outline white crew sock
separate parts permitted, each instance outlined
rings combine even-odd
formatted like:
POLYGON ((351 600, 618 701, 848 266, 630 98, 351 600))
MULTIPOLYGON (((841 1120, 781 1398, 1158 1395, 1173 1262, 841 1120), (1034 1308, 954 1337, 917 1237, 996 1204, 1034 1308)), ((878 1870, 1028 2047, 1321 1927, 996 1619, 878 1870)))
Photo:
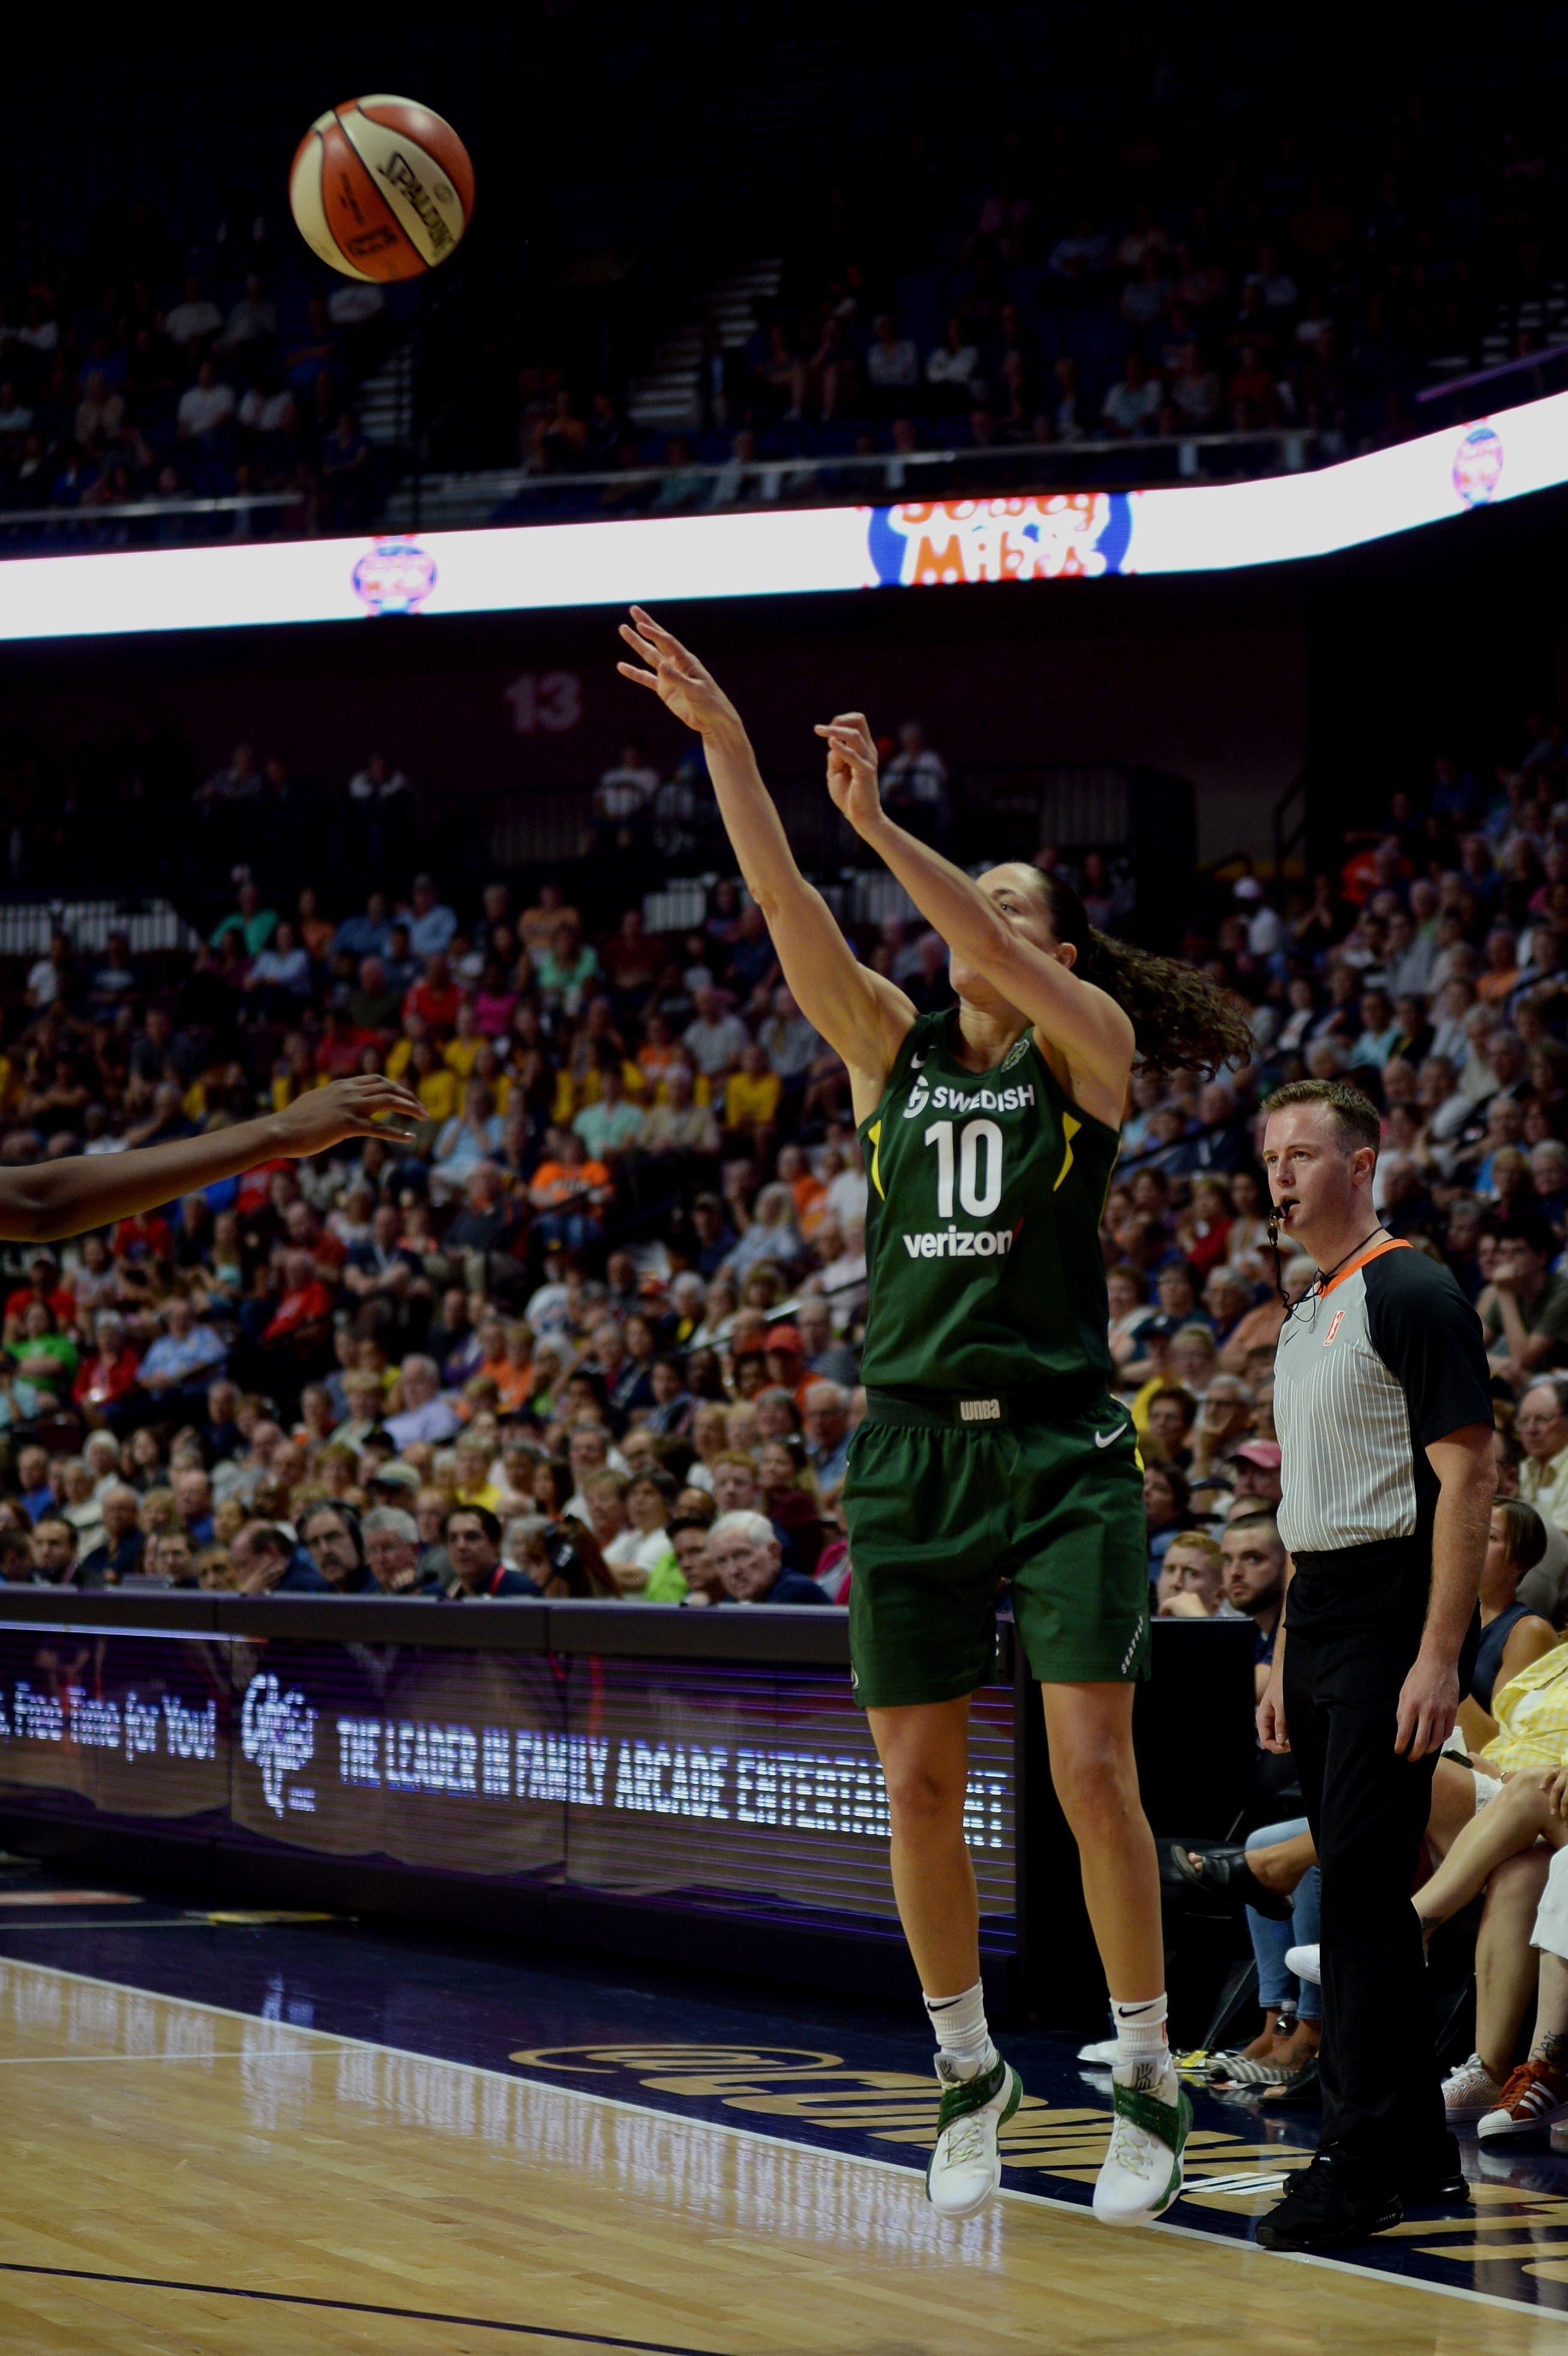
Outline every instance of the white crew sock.
POLYGON ((985 2017, 983 1984, 977 1981, 971 1988, 955 1996, 934 1998, 928 1995, 923 1999, 940 2053, 954 2064, 961 2076, 970 2077, 987 2065, 993 2051, 985 2017))
POLYGON ((1170 2066, 1167 2029, 1167 1997, 1164 1992, 1154 1998, 1132 2001, 1112 2000, 1111 2012, 1118 2046, 1112 2071, 1127 2083, 1151 2091, 1165 2076, 1170 2066))

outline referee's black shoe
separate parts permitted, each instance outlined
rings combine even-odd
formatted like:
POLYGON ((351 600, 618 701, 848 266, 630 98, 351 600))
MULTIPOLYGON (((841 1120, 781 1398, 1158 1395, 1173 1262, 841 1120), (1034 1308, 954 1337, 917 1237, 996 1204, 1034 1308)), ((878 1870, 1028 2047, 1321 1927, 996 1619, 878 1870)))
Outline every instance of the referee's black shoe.
POLYGON ((1457 2143, 1452 2132, 1445 2132, 1432 2150, 1420 2160, 1402 2166, 1399 2174, 1399 2187, 1403 2204, 1412 2208, 1468 2206, 1471 2198, 1469 2184, 1462 2170, 1457 2143))
POLYGON ((1309 2252, 1358 2244, 1401 2223, 1404 2210, 1400 2190, 1385 2169, 1331 2147, 1318 2150, 1308 2167, 1294 2176, 1281 2201, 1258 2222, 1255 2238, 1264 2248, 1283 2253, 1309 2252))

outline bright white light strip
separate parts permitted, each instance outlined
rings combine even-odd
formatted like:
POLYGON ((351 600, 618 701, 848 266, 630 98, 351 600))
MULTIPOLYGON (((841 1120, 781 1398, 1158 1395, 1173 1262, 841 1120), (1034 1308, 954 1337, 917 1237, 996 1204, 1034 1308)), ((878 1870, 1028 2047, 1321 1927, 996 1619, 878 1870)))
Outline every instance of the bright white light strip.
POLYGON ((1004 580, 1205 572, 1304 559, 1355 546, 1568 482, 1568 392, 1310 473, 1233 484, 1118 493, 1088 490, 1045 496, 502 528, 406 536, 27 558, 0 562, 0 641, 339 621, 399 611, 458 614, 1004 580))

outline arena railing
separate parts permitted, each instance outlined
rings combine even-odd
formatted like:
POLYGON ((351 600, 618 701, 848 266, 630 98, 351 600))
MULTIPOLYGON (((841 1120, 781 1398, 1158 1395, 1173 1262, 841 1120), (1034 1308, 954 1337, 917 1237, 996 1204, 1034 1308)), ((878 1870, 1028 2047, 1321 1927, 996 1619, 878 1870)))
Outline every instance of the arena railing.
POLYGON ((229 540, 247 541, 271 536, 301 537, 300 530, 275 535, 252 525, 258 513, 280 523, 286 509, 303 521, 308 504, 296 491, 191 498, 160 498, 115 502, 0 509, 0 558, 94 549, 177 547, 229 540))
MULTIPOLYGON (((1105 490, 1263 477, 1305 471, 1345 454, 1334 437, 1304 426, 1280 428, 940 449, 828 455, 771 455, 669 466, 652 462, 628 469, 541 473, 521 468, 437 474, 411 471, 391 493, 375 530, 413 530, 511 521, 581 520, 598 514, 681 513, 992 493, 1105 490)), ((293 490, 0 509, 0 557, 176 546, 311 536, 311 500, 293 490)))
POLYGON ((113 932, 124 932, 131 953, 137 956, 174 950, 195 950, 199 937, 167 899, 152 898, 134 901, 104 897, 72 899, 47 896, 32 898, 8 895, 0 901, 0 958, 46 955, 54 934, 64 933, 77 951, 102 952, 113 932))
POLYGON ((1338 437, 1303 426, 1145 436, 826 455, 795 455, 662 465, 651 461, 630 468, 545 472, 519 468, 412 475, 390 495, 382 523, 408 530, 507 520, 579 520, 593 513, 684 512, 827 502, 837 504, 951 496, 954 490, 1043 493, 1080 487, 1105 490, 1302 472, 1346 455, 1338 437), (664 496, 679 485, 680 498, 664 496))

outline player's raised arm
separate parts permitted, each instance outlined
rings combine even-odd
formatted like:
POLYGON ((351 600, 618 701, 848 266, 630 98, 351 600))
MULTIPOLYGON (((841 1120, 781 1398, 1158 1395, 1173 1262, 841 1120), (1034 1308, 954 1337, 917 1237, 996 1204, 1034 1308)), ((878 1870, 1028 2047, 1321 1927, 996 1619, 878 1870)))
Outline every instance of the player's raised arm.
POLYGON ((354 1135, 384 1135, 400 1143, 411 1140, 424 1113, 417 1098, 393 1081, 373 1076, 348 1078, 301 1097, 283 1111, 180 1141, 113 1155, 70 1157, 0 1173, 0 1237, 9 1240, 57 1240, 141 1213, 274 1159, 308 1157, 354 1135))
POLYGON ((848 713, 817 728, 829 745, 828 787, 842 813, 900 882, 927 920, 947 943, 961 1000, 965 971, 1033 1027, 1041 1046, 1064 1061, 1072 1094, 1085 1108, 1112 1126, 1119 1125, 1129 1068, 1135 1050, 1151 1071, 1203 1070, 1246 1063, 1253 1046, 1242 1007, 1198 970, 1093 929, 1074 894, 1020 862, 997 868, 982 885, 888 818, 879 800, 875 747, 863 714, 848 713), (1038 922, 1043 899, 1049 921, 1038 922))
POLYGON ((845 819, 883 860, 956 958, 985 980, 1065 1056, 1079 1089, 1105 1095, 1110 1119, 1118 1120, 1133 1052, 1133 1026, 1127 1013, 1106 991, 1078 977, 1061 958, 1015 931, 1002 905, 959 868, 889 819, 880 803, 875 747, 864 714, 848 712, 815 730, 829 744, 828 790, 845 819))
POLYGON ((673 714, 701 735, 721 815, 746 887, 764 916, 787 982, 806 1017, 843 1059, 850 1072, 857 1118, 873 1103, 915 1018, 915 1007, 903 991, 857 961, 822 894, 801 875, 736 709, 696 658, 639 607, 632 607, 632 624, 621 626, 621 636, 643 661, 618 664, 624 676, 657 694, 673 714))

